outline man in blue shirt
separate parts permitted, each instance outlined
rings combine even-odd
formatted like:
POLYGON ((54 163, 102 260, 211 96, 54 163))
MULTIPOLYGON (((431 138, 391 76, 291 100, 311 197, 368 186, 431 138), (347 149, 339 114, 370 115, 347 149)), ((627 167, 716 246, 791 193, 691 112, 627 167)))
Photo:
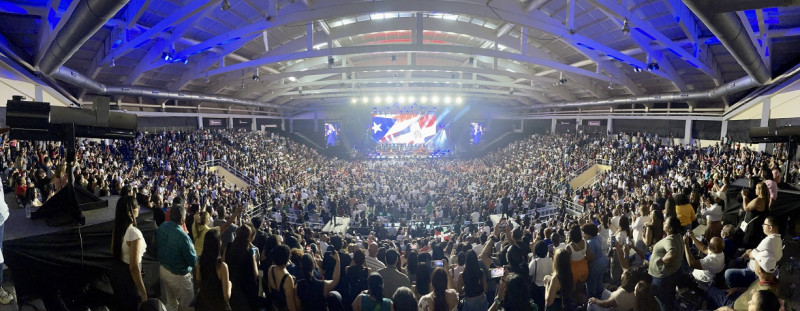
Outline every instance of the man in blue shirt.
POLYGON ((197 256, 191 239, 183 230, 181 226, 185 222, 186 210, 184 204, 175 204, 170 210, 170 221, 162 223, 156 233, 158 252, 158 259, 160 263, 160 277, 165 288, 168 311, 193 310, 189 305, 194 297, 192 278, 192 269, 196 266, 197 256))

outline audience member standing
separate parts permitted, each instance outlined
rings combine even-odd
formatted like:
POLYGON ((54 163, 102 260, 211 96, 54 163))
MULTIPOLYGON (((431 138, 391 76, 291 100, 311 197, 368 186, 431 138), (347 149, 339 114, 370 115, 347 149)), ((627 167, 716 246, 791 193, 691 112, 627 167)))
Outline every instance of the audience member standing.
POLYGON ((227 264, 222 260, 220 235, 218 231, 212 230, 207 232, 204 238, 204 252, 200 257, 197 278, 201 283, 199 291, 195 303, 196 311, 232 311, 229 301, 231 297, 232 284, 229 278, 229 270, 227 264))
POLYGON ((684 255, 684 246, 680 234, 682 226, 680 220, 675 217, 669 217, 665 220, 664 229, 666 236, 654 245, 652 254, 650 258, 649 273, 653 279, 652 283, 654 291, 664 306, 665 311, 673 310, 675 306, 675 290, 678 274, 684 255))
POLYGON ((137 227, 136 219, 139 213, 139 207, 133 197, 126 196, 119 199, 116 205, 115 224, 112 233, 112 249, 113 263, 112 283, 119 310, 136 310, 139 303, 148 299, 141 272, 141 260, 146 248, 146 243, 141 232, 137 227))
POLYGON ((185 222, 186 211, 184 205, 174 205, 170 211, 170 221, 162 224, 156 232, 158 250, 158 259, 160 263, 160 277, 165 288, 167 305, 170 311, 185 310, 193 310, 189 305, 194 296, 191 270, 197 265, 197 257, 192 241, 180 226, 185 222))

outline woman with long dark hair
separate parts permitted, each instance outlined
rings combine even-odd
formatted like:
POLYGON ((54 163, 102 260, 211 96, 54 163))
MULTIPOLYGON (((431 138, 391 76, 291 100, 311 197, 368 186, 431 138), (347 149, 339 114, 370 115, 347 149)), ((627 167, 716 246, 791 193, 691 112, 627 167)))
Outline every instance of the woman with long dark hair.
POLYGON ((301 272, 302 276, 297 282, 297 295, 301 302, 302 310, 342 310, 341 300, 341 296, 337 294, 330 295, 338 283, 340 278, 340 259, 337 251, 333 251, 329 256, 335 260, 335 265, 333 269, 333 280, 318 280, 312 275, 316 265, 314 258, 309 254, 304 254, 300 261, 301 272))
POLYGON ((448 285, 449 285, 451 281, 446 270, 442 268, 438 268, 432 273, 431 282, 432 292, 423 296, 419 301, 419 306, 418 310, 423 311, 453 311, 457 310, 458 304, 458 294, 454 289, 450 289, 448 285))
POLYGON ((200 281, 200 288, 195 303, 195 311, 202 311, 207 310, 211 311, 226 310, 231 310, 229 303, 232 285, 229 279, 229 272, 227 264, 222 261, 221 253, 221 242, 219 232, 215 230, 209 230, 203 239, 205 244, 203 246, 204 252, 200 257, 198 261, 199 267, 197 276, 200 281))
POLYGON ((749 249, 756 248, 761 241, 765 236, 762 229, 762 225, 769 213, 768 207, 769 195, 769 190, 765 183, 761 182, 756 185, 755 190, 756 197, 751 199, 746 189, 742 190, 741 194, 743 202, 743 209, 745 212, 745 218, 740 228, 744 232, 743 243, 743 247, 749 249))
POLYGON ((464 270, 461 274, 457 287, 461 290, 465 297, 462 310, 467 311, 479 310, 482 311, 487 310, 488 306, 488 302, 485 295, 487 287, 486 275, 481 268, 481 264, 478 259, 477 255, 473 249, 466 252, 466 262, 464 270))
POLYGON ((237 228, 233 242, 225 249, 225 261, 229 264, 230 270, 230 278, 233 285, 230 303, 233 310, 257 310, 258 292, 258 285, 257 280, 258 276, 257 263, 258 251, 251 243, 256 235, 250 224, 245 224, 237 228))
MULTIPOLYGON (((619 226, 612 238, 611 248, 614 249, 615 244, 619 243, 626 244, 628 240, 633 238, 632 232, 630 228, 630 224, 629 220, 627 216, 621 216, 619 222, 619 226)), ((612 253, 612 256, 609 256, 610 260, 611 276, 611 284, 619 284, 621 275, 623 271, 622 267, 615 253, 612 253)))
POLYGON ((406 260, 405 267, 405 272, 411 281, 416 279, 416 270, 419 263, 418 258, 418 254, 416 250, 411 250, 408 255, 407 262, 406 260))
POLYGON ((422 262, 418 264, 416 277, 414 286, 413 284, 411 288, 415 291, 416 298, 420 299, 431 292, 431 270, 429 264, 422 262))
POLYGON ((362 249, 358 248, 353 253, 353 265, 346 268, 346 275, 349 282, 349 290, 350 296, 347 301, 348 303, 352 303, 360 293, 368 288, 368 278, 370 271, 365 265, 365 254, 362 249))
POLYGON ((554 271, 553 275, 546 277, 545 282, 548 284, 545 292, 545 300, 546 310, 574 310, 574 288, 569 254, 562 249, 556 249, 554 257, 553 268, 554 271))
POLYGON ((500 282, 497 289, 497 296, 493 304, 489 309, 491 311, 503 310, 504 311, 529 311, 533 310, 532 304, 534 304, 529 294, 529 290, 530 282, 528 277, 515 273, 510 273, 503 277, 500 282))
POLYGON ((383 287, 383 280, 380 274, 376 272, 369 275, 368 280, 368 290, 366 294, 359 294, 356 298, 352 305, 353 311, 359 311, 363 310, 368 311, 392 311, 392 301, 388 298, 384 298, 383 287))
POLYGON ((113 266, 112 283, 119 310, 135 310, 139 303, 148 299, 146 289, 143 282, 141 270, 141 260, 146 248, 146 243, 141 232, 137 227, 136 219, 139 213, 139 208, 133 197, 121 197, 116 205, 115 220, 112 236, 111 252, 114 259, 113 266))

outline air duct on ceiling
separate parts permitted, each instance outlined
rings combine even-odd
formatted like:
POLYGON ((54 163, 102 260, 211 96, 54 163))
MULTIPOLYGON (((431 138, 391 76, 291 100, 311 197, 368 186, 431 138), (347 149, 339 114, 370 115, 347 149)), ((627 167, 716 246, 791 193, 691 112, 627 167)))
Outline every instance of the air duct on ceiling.
POLYGON ((760 0, 756 1, 750 0, 702 0, 700 1, 694 1, 703 6, 703 10, 710 13, 714 13, 731 12, 753 10, 758 9, 779 7, 800 6, 800 0, 760 0))
MULTIPOLYGON (((735 12, 717 13, 712 11, 709 5, 721 1, 709 0, 682 0, 720 41, 737 61, 753 79, 760 84, 764 84, 771 80, 771 74, 770 70, 763 61, 758 50, 751 40, 741 20, 735 12)), ((724 6, 728 6, 728 1, 726 0, 724 6)), ((749 1, 759 3, 761 1, 749 1)))
POLYGON ((704 101, 716 99, 750 89, 761 85, 750 76, 746 76, 725 84, 713 89, 705 91, 674 93, 655 94, 644 96, 638 96, 622 97, 603 99, 562 103, 548 104, 527 108, 569 108, 599 106, 608 106, 640 104, 698 101, 704 101))
POLYGON ((252 100, 240 99, 228 96, 212 95, 190 92, 179 92, 142 87, 128 86, 107 86, 91 79, 81 74, 74 70, 61 66, 52 75, 52 77, 59 80, 88 90, 89 92, 101 95, 116 95, 152 98, 192 101, 210 102, 280 109, 286 109, 282 106, 252 100))
POLYGON ((128 0, 80 0, 64 26, 58 33, 55 38, 44 53, 38 65, 39 71, 47 75, 51 75, 61 66, 90 38, 110 19, 123 7, 130 1, 128 0))

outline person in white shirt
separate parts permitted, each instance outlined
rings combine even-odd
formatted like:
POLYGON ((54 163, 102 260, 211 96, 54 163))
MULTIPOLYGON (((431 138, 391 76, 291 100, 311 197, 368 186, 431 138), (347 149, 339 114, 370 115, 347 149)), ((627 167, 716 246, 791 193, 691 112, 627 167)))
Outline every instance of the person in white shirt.
POLYGON ((365 259, 366 266, 372 271, 378 271, 386 267, 384 263, 380 261, 376 258, 379 250, 377 243, 373 242, 368 245, 368 255, 365 259))
POLYGON ((715 237, 711 239, 708 247, 698 240, 690 230, 684 240, 686 260, 690 268, 693 268, 692 275, 698 282, 706 284, 711 284, 715 278, 716 274, 721 272, 725 268, 724 243, 720 237, 715 237), (693 242, 700 251, 707 255, 703 258, 698 260, 692 254, 690 247, 693 242))
POLYGON ((782 257, 782 246, 781 236, 775 220, 773 217, 767 217, 761 227, 766 235, 755 249, 749 249, 742 255, 741 259, 751 259, 746 269, 728 269, 725 273, 725 279, 729 288, 744 287, 748 286, 757 279, 755 272, 755 261, 753 259, 760 255, 765 255, 774 258, 777 263, 782 257))
POLYGON ((534 287, 532 290, 533 297, 531 297, 537 305, 545 306, 545 286, 544 277, 553 273, 553 259, 548 256, 548 247, 544 242, 540 241, 535 244, 534 248, 535 258, 529 264, 529 274, 532 280, 532 286, 534 287))
POLYGON ((641 205, 639 211, 640 209, 640 214, 635 219, 631 225, 633 235, 632 239, 636 242, 642 241, 644 230, 644 225, 651 221, 650 216, 650 211, 648 206, 641 205))
POLYGON ((478 211, 474 211, 471 215, 471 222, 472 224, 476 224, 479 222, 480 218, 480 212, 478 211))
POLYGON ((721 237, 722 226, 722 219, 723 213, 720 199, 714 199, 714 203, 710 204, 711 199, 707 197, 703 200, 700 211, 701 216, 705 217, 707 227, 703 237, 708 240, 714 237, 721 237))

